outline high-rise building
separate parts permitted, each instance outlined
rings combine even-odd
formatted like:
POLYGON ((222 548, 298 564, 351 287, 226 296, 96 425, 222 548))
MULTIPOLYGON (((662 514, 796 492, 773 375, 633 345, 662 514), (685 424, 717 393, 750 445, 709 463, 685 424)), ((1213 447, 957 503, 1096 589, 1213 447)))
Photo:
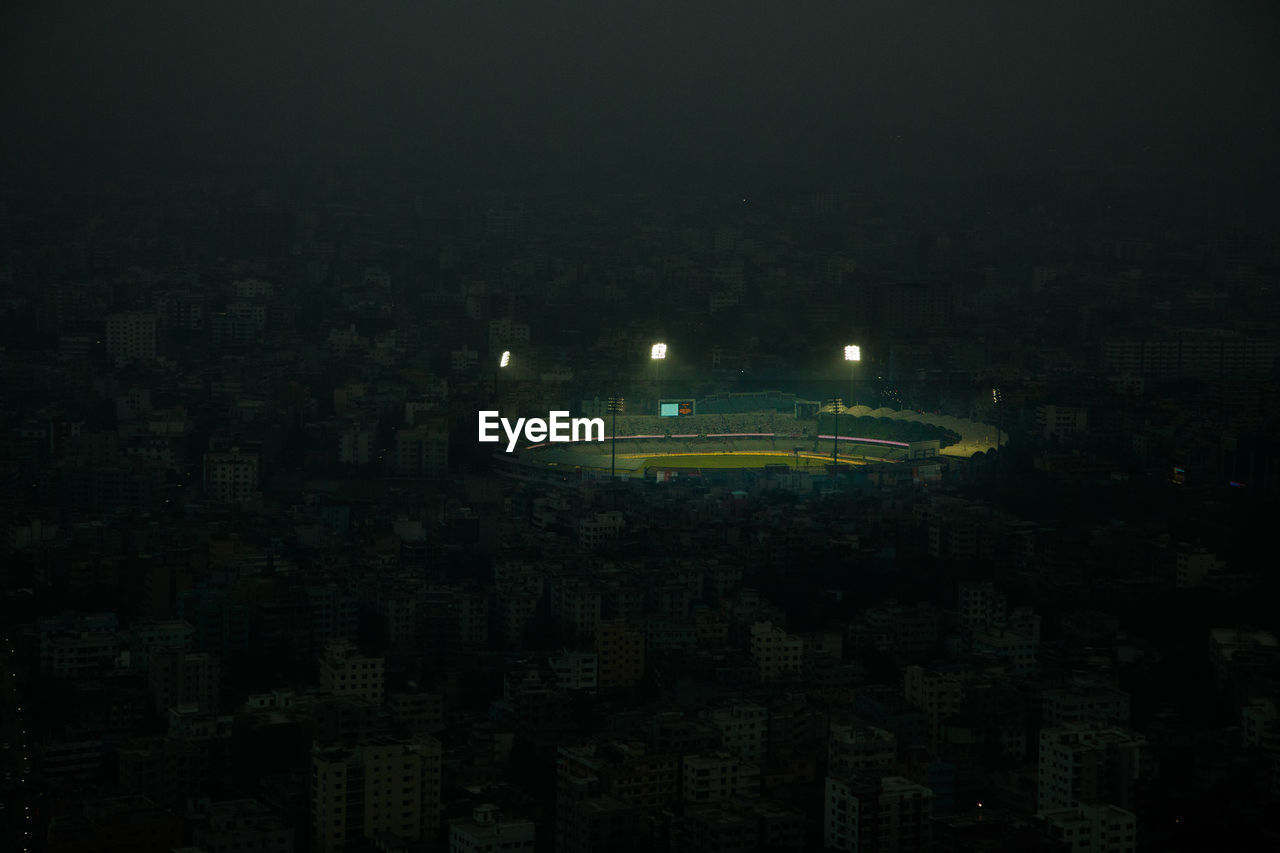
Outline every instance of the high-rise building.
POLYGON ((1048 689, 1042 692, 1042 723, 1045 728, 1054 728, 1076 723, 1089 723, 1100 726, 1128 723, 1130 716, 1130 695, 1115 688, 1097 684, 1081 683, 1064 688, 1048 689))
POLYGON ((192 836, 193 846, 208 853, 294 853, 295 830, 263 803, 253 798, 211 803, 208 810, 195 825, 192 836))
POLYGON ((645 633, 624 620, 613 620, 599 623, 595 631, 595 647, 598 663, 598 684, 600 688, 629 687, 639 683, 643 679, 645 670, 645 633))
POLYGON ((643 744, 609 742, 578 747, 563 747, 558 750, 557 761, 558 792, 567 801, 577 800, 581 796, 611 796, 639 806, 646 811, 654 813, 675 803, 679 799, 680 763, 676 755, 648 751, 643 744))
POLYGON ((202 293, 187 289, 174 289, 157 295, 154 302, 159 322, 166 330, 185 332, 196 331, 204 325, 205 305, 206 296, 202 293))
POLYGON ((768 622, 757 622, 752 625, 750 639, 750 652, 758 667, 761 680, 770 680, 800 673, 803 657, 803 640, 799 637, 789 636, 785 630, 768 622))
POLYGON ((535 847, 535 823, 527 820, 505 820, 499 808, 491 803, 474 808, 472 818, 452 820, 449 827, 449 853, 530 853, 535 847))
POLYGON ((725 807, 700 807, 686 810, 684 817, 675 819, 672 831, 673 839, 672 849, 684 853, 694 851, 701 853, 730 853, 734 851, 760 850, 758 822, 751 815, 739 813, 725 807))
POLYGON ((1035 413, 1037 431, 1046 439, 1057 439, 1086 431, 1088 427, 1088 410, 1081 407, 1043 404, 1037 406, 1035 413))
POLYGON ((475 370, 478 365, 479 353, 464 345, 462 348, 450 351, 450 366, 453 373, 467 373, 475 370))
POLYGON ((560 655, 552 656, 548 661, 557 687, 562 690, 575 690, 594 691, 598 684, 598 655, 592 652, 564 650, 560 655))
POLYGON ((232 282, 232 292, 237 299, 256 299, 267 300, 272 298, 275 294, 275 287, 272 282, 256 279, 240 279, 232 282))
POLYGON ((507 350, 513 350, 528 346, 530 338, 530 329, 527 323, 515 322, 508 318, 496 319, 489 321, 489 346, 490 352, 495 354, 507 350))
POLYGON ((149 671, 149 682, 155 710, 161 713, 180 704, 195 704, 204 712, 217 712, 220 689, 220 661, 215 655, 204 653, 186 653, 179 651, 165 650, 152 653, 149 671))
POLYGON ((652 845, 639 832, 646 816, 653 818, 679 801, 679 758, 672 754, 647 752, 642 744, 626 744, 609 742, 578 747, 561 747, 557 755, 556 824, 555 850, 570 853, 648 850, 652 845))
POLYGON ((604 592, 596 585, 575 577, 568 577, 563 579, 558 579, 551 584, 549 592, 549 602, 551 613, 561 619, 576 633, 582 635, 588 634, 597 628, 604 606, 604 592))
POLYGON ((893 733, 875 726, 852 723, 841 723, 832 721, 829 728, 828 751, 828 767, 832 774, 888 768, 897 759, 897 742, 893 733))
POLYGON ((963 698, 963 687, 960 681, 949 673, 929 669, 916 665, 910 665, 903 669, 903 697, 911 705, 923 711, 930 717, 930 740, 934 745, 939 744, 944 720, 959 711, 963 698))
POLYGON ((395 471, 398 476, 413 477, 443 478, 447 475, 449 446, 447 425, 440 421, 397 430, 395 434, 395 471))
POLYGON ((1247 685, 1252 678, 1273 671, 1280 662, 1280 643, 1275 634, 1270 631, 1241 628, 1212 628, 1209 633, 1209 658, 1219 687, 1247 685))
POLYGON ((396 723, 413 733, 431 733, 444 728, 444 700, 443 693, 417 690, 416 688, 406 692, 391 693, 387 698, 387 707, 396 723))
POLYGON ((220 503, 245 503, 251 500, 258 489, 259 457, 257 453, 245 452, 236 447, 228 451, 216 452, 212 451, 204 453, 204 487, 206 496, 211 500, 220 503))
POLYGON ((43 619, 39 623, 40 663, 41 674, 57 679, 76 680, 101 674, 109 670, 120 650, 120 643, 118 619, 114 613, 90 614, 65 614, 61 617, 43 619))
POLYGON ((1263 377, 1274 369, 1280 346, 1274 339, 1218 329, 1179 328, 1171 330, 1155 338, 1109 338, 1101 341, 1099 358, 1102 369, 1110 373, 1165 379, 1190 378, 1212 379, 1235 377, 1263 377))
POLYGON ((931 844, 932 790, 901 777, 872 774, 844 774, 827 776, 824 812, 824 845, 829 849, 862 853, 905 853, 928 850, 931 844))
POLYGON ((319 677, 321 689, 338 696, 354 696, 379 704, 383 702, 384 692, 385 658, 367 657, 359 653, 355 645, 346 640, 334 640, 327 644, 323 655, 319 661, 319 677))
POLYGON ((144 619, 135 623, 129 633, 130 668, 139 671, 146 671, 149 667, 151 654, 158 650, 192 651, 195 628, 185 620, 166 620, 144 619))
POLYGON ((345 465, 367 465, 372 463, 377 456, 376 450, 377 432, 375 425, 351 422, 344 425, 339 433, 339 461, 345 465))
POLYGON ((107 353, 120 360, 151 359, 156 358, 156 316, 150 312, 131 311, 110 314, 105 317, 105 344, 107 353))
POLYGON ((1010 674, 1018 676, 1026 676, 1034 673, 1037 666, 1037 655, 1038 643, 1029 636, 1019 631, 1002 628, 995 628, 976 632, 972 639, 972 651, 977 658, 997 662, 1010 674))
POLYGON ((563 806, 558 803, 558 817, 555 850, 559 853, 638 853, 652 848, 641 831, 644 826, 642 812, 638 806, 610 796, 601 796, 576 800, 563 806))
POLYGON ((439 829, 441 816, 441 744, 430 736, 418 736, 410 740, 387 739, 362 743, 352 748, 314 746, 311 763, 311 807, 312 849, 318 853, 339 853, 347 847, 383 834, 408 841, 420 841, 430 838, 439 829))
POLYGON ((1194 549, 1185 543, 1179 543, 1175 561, 1175 584, 1180 589, 1193 588, 1227 568, 1226 561, 1216 554, 1201 548, 1194 549))
POLYGON ((1134 784, 1140 776, 1145 739, 1140 735, 1118 727, 1098 728, 1086 722, 1059 727, 1042 729, 1040 736, 1038 775, 1038 809, 1042 811, 1072 807, 1080 803, 1108 802, 1124 807, 1132 804, 1134 784))
POLYGON ((1082 805, 1040 812, 1037 816, 1043 824, 1048 835, 1061 843, 1068 853, 1134 853, 1136 846, 1136 817, 1133 813, 1110 804, 1082 805))
POLYGON ((185 621, 190 622, 196 635, 192 639, 192 652, 210 652, 224 656, 246 651, 250 645, 250 607, 226 589, 206 586, 193 589, 184 589, 178 593, 178 615, 185 621))
POLYGON ((578 518, 577 531, 577 536, 579 544, 588 549, 594 549, 608 542, 617 540, 625 528, 625 517, 622 512, 615 510, 594 513, 591 517, 578 518))
POLYGON ((951 316, 951 296, 941 284, 910 282, 883 287, 880 292, 880 304, 881 322, 884 327, 904 332, 943 328, 949 324, 951 316))
POLYGON ((56 853, 91 850, 107 853, 169 853, 180 845, 183 839, 183 823, 181 815, 160 807, 145 796, 128 795, 98 798, 86 801, 79 813, 50 819, 43 849, 56 853))
POLYGON ((760 795, 760 768, 754 764, 748 764, 725 752, 715 754, 686 756, 683 761, 682 799, 687 803, 721 803, 738 797, 754 798, 760 795))
POLYGON ((745 761, 758 764, 764 759, 768 744, 769 722, 769 710, 763 706, 753 703, 736 703, 727 707, 713 710, 706 717, 720 731, 720 743, 723 749, 745 761))
POLYGON ((354 592, 341 589, 337 584, 309 584, 306 589, 306 596, 310 604, 313 648, 322 649, 332 640, 344 640, 356 636, 359 602, 354 592))
POLYGON ((978 630, 1003 622, 1006 613, 1007 601, 1006 596, 989 581, 981 582, 963 582, 959 584, 958 603, 959 618, 961 627, 967 630, 978 630))
POLYGON ((213 313, 210 317, 210 330, 212 342, 216 348, 253 346, 260 341, 266 328, 267 313, 265 304, 246 300, 237 300, 228 303, 223 311, 213 313))

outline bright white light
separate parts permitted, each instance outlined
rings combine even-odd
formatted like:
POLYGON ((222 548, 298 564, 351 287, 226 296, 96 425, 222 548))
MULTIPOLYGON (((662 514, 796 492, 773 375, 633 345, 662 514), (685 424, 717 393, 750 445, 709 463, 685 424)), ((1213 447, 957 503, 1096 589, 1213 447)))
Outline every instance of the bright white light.
POLYGON ((651 348, 651 359, 660 360, 665 359, 667 351, 667 345, 664 343, 654 343, 651 348))
POLYGON ((504 351, 501 356, 500 361, 500 367, 504 368, 508 366, 510 361, 511 353, 508 351, 504 351))
POLYGON ((849 345, 844 347, 844 359, 850 361, 860 361, 860 347, 856 345, 849 345))

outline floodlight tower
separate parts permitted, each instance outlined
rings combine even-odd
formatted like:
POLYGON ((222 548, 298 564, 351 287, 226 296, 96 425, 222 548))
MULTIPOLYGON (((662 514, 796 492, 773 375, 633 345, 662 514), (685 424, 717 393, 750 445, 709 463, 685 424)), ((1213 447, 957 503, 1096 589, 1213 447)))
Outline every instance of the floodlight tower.
POLYGON ((650 355, 650 359, 655 365, 657 392, 660 415, 661 398, 662 400, 661 371, 662 363, 666 359, 667 351, 667 344, 664 342, 656 342, 651 346, 650 355))
POLYGON ((856 378, 856 367, 861 358, 860 353, 860 346, 856 345, 846 345, 843 351, 845 360, 850 363, 851 369, 851 393, 850 400, 856 406, 855 384, 856 378))
POLYGON ((838 465, 838 420, 843 404, 842 398, 836 397, 831 399, 832 410, 833 414, 833 449, 832 460, 833 468, 838 465))
POLYGON ((992 387, 993 413, 993 418, 997 430, 996 441, 996 447, 994 467, 996 479, 999 480, 1002 430, 1001 429, 1001 422, 1003 395, 1001 389, 997 387, 992 387))
POLYGON ((621 397, 609 397, 607 404, 607 411, 612 415, 611 444, 611 481, 616 479, 616 445, 617 433, 616 420, 617 414, 623 410, 625 406, 625 400, 621 397))
POLYGON ((509 368, 511 360, 511 352, 508 350, 504 350, 499 358, 497 376, 495 380, 495 395, 497 396, 499 404, 502 402, 502 383, 503 381, 502 374, 509 368))
MULTIPOLYGON (((839 415, 844 404, 840 397, 831 399, 833 415, 833 466, 838 465, 839 415)), ((851 390, 850 401, 854 401, 854 390, 856 371, 856 365, 860 360, 860 346, 851 344, 843 347, 843 357, 851 366, 851 390)), ((850 423, 852 436, 852 413, 850 423)))

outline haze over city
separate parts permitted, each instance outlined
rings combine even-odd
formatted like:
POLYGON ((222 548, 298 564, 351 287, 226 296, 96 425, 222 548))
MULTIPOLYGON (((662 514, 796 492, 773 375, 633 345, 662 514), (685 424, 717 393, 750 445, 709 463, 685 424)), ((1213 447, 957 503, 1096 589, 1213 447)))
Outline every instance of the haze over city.
POLYGON ((764 851, 1183 851, 1272 849, 1280 836, 1280 589, 1266 538, 1280 498, 1280 13, 1265 2, 447 2, 432 0, 54 3, 8 3, 0 14, 0 850, 62 853, 764 851))

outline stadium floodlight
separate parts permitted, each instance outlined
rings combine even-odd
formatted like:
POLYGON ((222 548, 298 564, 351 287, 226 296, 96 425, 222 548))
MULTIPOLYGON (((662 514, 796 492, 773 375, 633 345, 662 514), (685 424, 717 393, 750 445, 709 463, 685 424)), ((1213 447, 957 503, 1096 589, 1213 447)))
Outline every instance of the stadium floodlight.
POLYGON ((667 344, 664 342, 657 342, 652 345, 650 355, 651 362, 655 367, 653 369, 659 406, 661 405, 662 391, 662 366, 665 360, 667 353, 667 344))
POLYGON ((861 359, 860 345, 847 345, 843 347, 844 359, 851 364, 851 371, 850 402, 856 405, 856 396, 855 389, 857 368, 857 364, 861 359))
POLYGON ((511 351, 504 350, 501 355, 499 361, 499 371, 494 378, 494 386, 495 396, 500 400, 503 398, 504 384, 503 372, 510 366, 511 356, 511 351))
POLYGON ((833 469, 838 466, 839 416, 843 406, 842 398, 836 397, 830 399, 833 421, 833 444, 832 461, 833 469))

